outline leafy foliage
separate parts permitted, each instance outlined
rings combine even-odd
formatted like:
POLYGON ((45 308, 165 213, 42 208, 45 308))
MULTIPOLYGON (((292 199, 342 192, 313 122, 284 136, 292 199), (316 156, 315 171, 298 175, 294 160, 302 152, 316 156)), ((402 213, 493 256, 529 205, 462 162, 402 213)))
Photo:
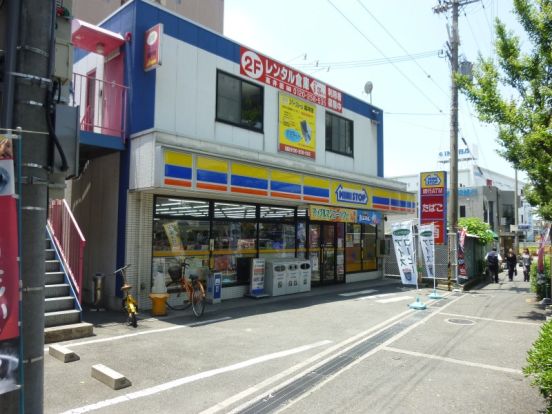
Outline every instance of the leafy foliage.
POLYGON ((495 23, 497 62, 490 58, 479 57, 478 62, 474 65, 473 82, 468 76, 457 75, 456 80, 460 89, 475 106, 480 120, 498 127, 498 141, 503 148, 498 152, 516 168, 526 172, 529 182, 525 190, 525 195, 530 204, 537 207, 542 218, 552 221, 552 12, 552 3, 548 0, 513 0, 515 13, 529 40, 531 48, 527 53, 521 51, 519 38, 509 31, 498 18, 495 23))
POLYGON ((494 237, 492 232, 488 224, 483 221, 479 218, 475 217, 463 217, 458 220, 458 228, 467 228, 467 233, 475 235, 479 237, 479 243, 486 245, 492 242, 494 237))
POLYGON ((552 321, 547 321, 542 327, 539 336, 528 353, 527 364, 523 369, 524 375, 533 377, 532 384, 537 387, 543 396, 547 399, 548 405, 548 412, 552 412, 552 321))

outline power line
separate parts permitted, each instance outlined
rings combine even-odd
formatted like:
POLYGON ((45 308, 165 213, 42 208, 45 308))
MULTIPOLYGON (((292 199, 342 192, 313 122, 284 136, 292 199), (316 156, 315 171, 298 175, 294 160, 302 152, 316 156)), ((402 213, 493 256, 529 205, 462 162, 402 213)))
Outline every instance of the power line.
MULTIPOLYGON (((376 17, 360 0, 357 0, 358 3, 387 34, 409 57, 410 55, 406 49, 395 37, 376 17)), ((412 58, 414 62, 418 67, 426 76, 429 80, 430 79, 445 96, 448 96, 448 94, 433 78, 417 61, 416 59, 412 58)))
POLYGON ((298 68, 312 68, 331 67, 331 69, 344 69, 362 67, 367 67, 388 64, 392 62, 398 63, 408 61, 438 56, 441 51, 437 50, 434 51, 420 52, 416 54, 410 54, 405 56, 401 55, 388 58, 355 60, 349 61, 318 61, 306 63, 300 63, 293 65, 298 68))
MULTIPOLYGON (((333 4, 331 0, 327 0, 334 9, 367 41, 385 58, 388 59, 384 52, 362 32, 338 7, 333 4)), ((393 66, 413 87, 430 103, 440 112, 443 112, 439 106, 433 102, 430 97, 407 76, 393 61, 390 62, 393 66)))

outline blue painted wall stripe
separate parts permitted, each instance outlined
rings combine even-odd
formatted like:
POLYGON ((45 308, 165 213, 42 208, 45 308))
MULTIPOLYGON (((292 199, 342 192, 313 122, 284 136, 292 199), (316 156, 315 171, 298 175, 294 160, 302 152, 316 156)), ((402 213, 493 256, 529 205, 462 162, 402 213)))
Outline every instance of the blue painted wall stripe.
POLYGON ((301 187, 300 185, 287 183, 276 181, 271 181, 271 190, 276 191, 291 193, 297 194, 301 194, 301 187))
POLYGON ((231 184, 237 186, 252 188, 260 189, 264 189, 264 190, 268 189, 268 180, 261 179, 244 176, 238 175, 231 175, 231 184))
POLYGON ((226 173, 221 173, 204 170, 198 169, 197 172, 197 179, 198 181, 214 183, 219 184, 227 184, 227 178, 228 178, 226 173))
POLYGON ((329 197, 329 189, 307 186, 303 186, 303 191, 304 195, 307 195, 319 197, 329 197))
POLYGON ((170 177, 182 179, 192 179, 192 169, 188 167, 174 166, 175 165, 166 164, 165 167, 165 176, 170 177))
POLYGON ((372 198, 373 203, 378 204, 384 204, 389 205, 389 198, 373 196, 373 200, 372 198))

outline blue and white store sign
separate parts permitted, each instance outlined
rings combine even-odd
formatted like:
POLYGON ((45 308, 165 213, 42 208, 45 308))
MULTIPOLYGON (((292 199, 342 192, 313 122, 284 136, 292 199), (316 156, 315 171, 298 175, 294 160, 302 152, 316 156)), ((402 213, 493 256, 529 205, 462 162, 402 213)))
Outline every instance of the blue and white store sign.
POLYGON ((357 222, 361 224, 367 224, 375 226, 381 224, 382 222, 382 213, 380 212, 368 210, 357 210, 357 222))
POLYGON ((355 204, 366 205, 368 201, 368 194, 364 188, 357 189, 344 187, 341 183, 335 190, 336 200, 339 202, 350 203, 355 204))

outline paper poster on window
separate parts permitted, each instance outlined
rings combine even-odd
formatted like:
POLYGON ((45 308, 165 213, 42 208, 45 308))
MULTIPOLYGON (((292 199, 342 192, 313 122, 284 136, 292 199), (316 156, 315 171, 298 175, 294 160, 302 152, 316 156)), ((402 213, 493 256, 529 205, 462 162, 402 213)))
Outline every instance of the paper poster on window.
POLYGON ((163 224, 164 229, 170 245, 172 251, 180 251, 184 249, 180 235, 180 231, 179 227, 178 222, 174 221, 176 222, 171 222, 163 224))
POLYGON ((279 94, 279 151, 285 152, 314 159, 316 154, 316 106, 309 103, 285 94, 279 94))
POLYGON ((417 277, 418 279, 415 257, 415 247, 413 243, 412 228, 412 222, 410 221, 392 223, 392 237, 401 278, 403 285, 417 285, 417 277))

